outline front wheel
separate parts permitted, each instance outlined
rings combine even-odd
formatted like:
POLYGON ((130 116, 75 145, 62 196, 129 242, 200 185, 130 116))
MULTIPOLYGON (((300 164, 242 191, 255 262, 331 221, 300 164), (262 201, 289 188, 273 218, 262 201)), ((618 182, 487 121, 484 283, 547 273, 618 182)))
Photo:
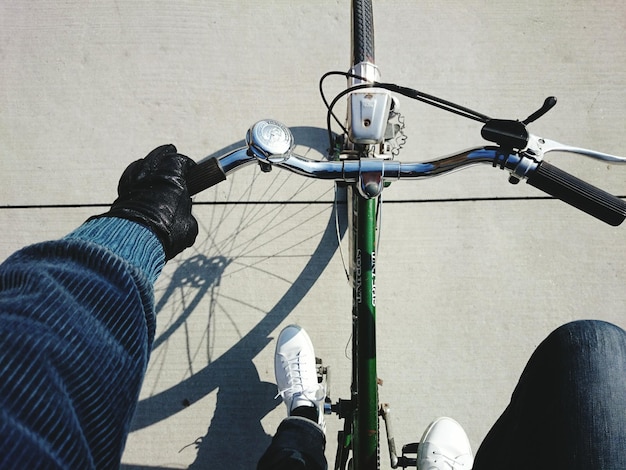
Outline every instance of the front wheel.
POLYGON ((352 67, 363 62, 375 63, 374 42, 373 9, 371 0, 352 0, 352 67))

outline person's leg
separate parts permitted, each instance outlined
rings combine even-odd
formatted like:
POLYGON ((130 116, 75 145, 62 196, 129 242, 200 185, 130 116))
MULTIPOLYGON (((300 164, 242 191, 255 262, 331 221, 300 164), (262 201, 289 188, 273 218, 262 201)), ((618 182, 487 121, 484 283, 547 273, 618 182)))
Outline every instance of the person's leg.
POLYGON ((477 454, 474 470, 497 469, 626 469, 626 357, 626 332, 617 326, 602 321, 576 321, 558 328, 538 347, 528 363, 512 396, 511 403, 487 435, 477 454))
POLYGON ((313 346, 306 332, 300 327, 292 325, 285 328, 278 337, 275 358, 275 371, 278 390, 287 408, 288 416, 280 425, 269 447, 259 461, 257 470, 294 470, 298 469, 317 470, 327 470, 327 463, 324 453, 326 443, 324 430, 323 409, 324 389, 317 383, 317 371, 313 346))
POLYGON ((257 470, 294 470, 298 469, 315 470, 324 470, 328 467, 324 454, 325 444, 325 436, 323 431, 316 423, 309 419, 291 415, 291 416, 282 421, 270 445, 258 463, 257 470))

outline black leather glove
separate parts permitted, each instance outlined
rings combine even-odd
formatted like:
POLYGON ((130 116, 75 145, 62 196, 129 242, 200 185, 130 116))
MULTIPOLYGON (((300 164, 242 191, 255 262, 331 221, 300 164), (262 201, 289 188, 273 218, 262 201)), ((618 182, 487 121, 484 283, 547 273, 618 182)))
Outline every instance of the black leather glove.
POLYGON ((117 217, 137 222, 151 229, 159 238, 163 246, 167 260, 172 258, 194 243, 198 233, 198 223, 191 213, 192 202, 187 187, 186 176, 189 170, 197 164, 185 155, 178 154, 175 146, 170 144, 156 148, 144 158, 130 164, 121 176, 118 187, 118 196, 108 212, 91 218, 108 217, 117 217))

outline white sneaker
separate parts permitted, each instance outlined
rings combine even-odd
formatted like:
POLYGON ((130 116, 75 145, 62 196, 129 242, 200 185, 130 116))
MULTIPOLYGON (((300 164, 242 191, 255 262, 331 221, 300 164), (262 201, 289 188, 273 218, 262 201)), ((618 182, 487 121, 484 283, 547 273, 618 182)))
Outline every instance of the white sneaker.
POLYGON ((281 396, 287 408, 288 416, 295 409, 302 406, 308 406, 315 407, 317 412, 317 423, 323 430, 325 426, 323 408, 325 393, 324 387, 318 383, 316 360, 313 345, 306 331, 297 325, 290 325, 283 329, 277 340, 275 356, 275 373, 278 390, 277 397, 281 396))
POLYGON ((426 430, 419 444, 417 456, 417 470, 471 470, 473 463, 473 459, 470 442, 465 432, 459 423, 450 418, 442 417, 434 421, 426 430))

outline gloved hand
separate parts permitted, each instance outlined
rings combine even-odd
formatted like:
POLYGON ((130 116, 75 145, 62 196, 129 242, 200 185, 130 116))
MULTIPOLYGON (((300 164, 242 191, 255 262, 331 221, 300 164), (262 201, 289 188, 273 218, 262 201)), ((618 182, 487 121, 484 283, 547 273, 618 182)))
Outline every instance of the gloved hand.
POLYGON ((118 196, 108 212, 91 218, 108 217, 117 217, 137 222, 151 229, 159 238, 163 246, 167 260, 172 258, 194 243, 198 233, 198 223, 191 213, 192 202, 187 188, 186 179, 187 172, 197 164, 185 155, 178 154, 175 145, 162 145, 155 149, 144 158, 130 164, 121 176, 118 187, 118 196))

